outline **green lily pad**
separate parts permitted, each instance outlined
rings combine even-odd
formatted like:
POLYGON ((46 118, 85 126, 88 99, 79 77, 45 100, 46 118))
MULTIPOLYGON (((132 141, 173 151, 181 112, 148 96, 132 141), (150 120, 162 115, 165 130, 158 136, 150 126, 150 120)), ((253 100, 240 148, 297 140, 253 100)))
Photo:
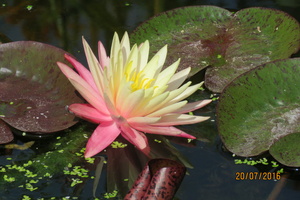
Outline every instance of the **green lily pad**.
POLYGON ((300 64, 300 58, 295 58, 271 62, 260 66, 250 71, 243 74, 228 85, 220 96, 217 108, 217 121, 219 133, 224 144, 228 150, 240 156, 253 156, 258 155, 266 151, 279 139, 290 134, 300 131, 300 64))
POLYGON ((167 64, 169 65, 181 57, 180 69, 192 67, 192 75, 204 68, 208 67, 205 75, 205 85, 213 92, 221 92, 228 83, 241 74, 261 64, 278 59, 282 59, 287 58, 298 51, 300 46, 300 27, 298 22, 293 18, 287 14, 281 11, 267 8, 249 8, 241 10, 235 13, 229 11, 215 6, 194 6, 190 7, 183 7, 165 12, 154 17, 140 25, 131 35, 131 41, 134 43, 140 43, 147 39, 151 42, 152 53, 157 51, 166 44, 168 44, 168 49, 167 64))
POLYGON ((18 42, 13 42, 0 45, 0 118, 8 124, 16 129, 26 132, 38 132, 39 134, 55 132, 68 128, 77 122, 74 116, 67 111, 65 107, 70 104, 84 102, 77 94, 74 88, 60 70, 55 62, 59 61, 67 63, 63 56, 66 52, 56 47, 41 43, 28 41, 20 41, 18 42))
POLYGON ((293 133, 288 135, 281 138, 270 147, 269 151, 272 156, 278 161, 282 164, 287 166, 294 167, 299 167, 300 165, 300 147, 299 143, 300 139, 300 132, 296 133, 293 133))

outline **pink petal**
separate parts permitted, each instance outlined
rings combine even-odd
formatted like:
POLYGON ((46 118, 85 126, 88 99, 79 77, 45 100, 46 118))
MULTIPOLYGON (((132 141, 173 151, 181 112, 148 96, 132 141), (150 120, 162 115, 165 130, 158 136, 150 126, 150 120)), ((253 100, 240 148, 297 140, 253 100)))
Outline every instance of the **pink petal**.
POLYGON ((206 99, 204 100, 199 101, 186 104, 186 105, 179 109, 174 112, 176 113, 185 113, 196 110, 205 106, 211 102, 213 101, 209 99, 206 99))
POLYGON ((99 41, 98 44, 98 52, 99 62, 102 68, 106 67, 107 65, 108 67, 109 61, 109 57, 108 57, 105 49, 103 44, 99 41))
POLYGON ((157 134, 170 136, 183 137, 191 139, 196 139, 195 137, 184 132, 179 129, 176 128, 171 126, 169 127, 160 127, 148 125, 143 125, 145 126, 132 126, 136 129, 140 131, 147 132, 145 133, 157 134))
POLYGON ((106 106, 106 107, 111 114, 111 115, 118 116, 120 115, 118 111, 117 111, 115 106, 109 97, 105 92, 104 94, 104 98, 106 106))
POLYGON ((63 63, 57 62, 57 64, 61 70, 70 81, 72 84, 82 96, 82 97, 87 101, 100 112, 107 115, 109 113, 106 107, 106 105, 102 97, 81 77, 72 69, 70 67, 63 63))
POLYGON ((69 110, 72 112, 77 116, 95 123, 99 123, 103 122, 112 121, 111 117, 109 115, 105 115, 99 111, 89 104, 73 104, 69 106, 69 110))
POLYGON ((116 124, 115 122, 106 122, 108 123, 103 123, 98 126, 93 133, 91 137, 90 137, 86 146, 85 156, 86 158, 91 157, 100 152, 104 149, 109 145, 117 138, 121 131, 120 130, 116 124))
POLYGON ((86 68, 79 62, 73 58, 69 55, 65 54, 65 58, 73 65, 79 74, 89 85, 93 87, 94 90, 95 88, 95 91, 98 91, 97 87, 92 76, 90 71, 86 68))
POLYGON ((132 128, 127 124, 123 124, 123 125, 119 127, 123 130, 122 131, 121 133, 124 138, 141 150, 144 154, 148 155, 150 153, 150 149, 148 144, 148 140, 146 136, 142 133, 132 128))

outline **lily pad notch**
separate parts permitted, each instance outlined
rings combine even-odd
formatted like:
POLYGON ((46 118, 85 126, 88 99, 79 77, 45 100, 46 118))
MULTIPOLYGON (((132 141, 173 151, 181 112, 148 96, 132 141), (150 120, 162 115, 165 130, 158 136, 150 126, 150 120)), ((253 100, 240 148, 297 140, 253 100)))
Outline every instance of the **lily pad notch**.
POLYGON ((151 50, 153 54, 166 44, 168 44, 168 52, 167 65, 172 63, 181 57, 180 70, 188 67, 192 67, 191 76, 202 69, 207 68, 205 75, 205 84, 207 88, 214 92, 219 93, 235 78, 245 72, 267 62, 288 58, 299 50, 300 46, 300 26, 298 21, 283 11, 267 8, 256 7, 243 9, 234 13, 222 8, 214 6, 192 6, 174 9, 155 16, 137 27, 131 35, 131 41, 134 43, 141 43, 147 38, 153 45, 151 50))

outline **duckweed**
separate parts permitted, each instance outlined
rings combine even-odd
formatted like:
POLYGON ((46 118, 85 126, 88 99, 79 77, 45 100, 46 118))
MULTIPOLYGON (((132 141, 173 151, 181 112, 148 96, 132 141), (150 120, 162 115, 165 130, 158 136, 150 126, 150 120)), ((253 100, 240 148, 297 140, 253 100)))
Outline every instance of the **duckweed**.
POLYGON ((124 148, 128 145, 126 144, 124 144, 120 142, 116 141, 114 141, 111 145, 112 148, 124 148))
POLYGON ((22 200, 31 200, 31 197, 27 196, 28 195, 23 195, 22 198, 22 200))
MULTIPOLYGON (((268 162, 267 158, 262 158, 258 160, 254 160, 245 158, 244 160, 238 159, 236 159, 234 160, 235 164, 245 164, 253 166, 259 164, 266 165, 270 165, 274 168, 280 167, 279 166, 279 165, 276 161, 272 161, 268 162)), ((283 173, 283 168, 281 168, 281 169, 276 172, 283 173)), ((233 157, 235 157, 235 154, 233 154, 233 157)))
POLYGON ((284 173, 284 169, 282 167, 281 169, 276 172, 283 173, 284 173))
POLYGON ((106 193, 102 196, 104 196, 104 198, 108 199, 116 197, 118 193, 119 192, 115 190, 111 193, 106 193))
POLYGON ((271 161, 272 165, 272 167, 277 167, 280 166, 276 163, 278 162, 272 161, 271 161))
POLYGON ((154 140, 155 142, 159 143, 163 142, 161 140, 155 139, 154 140))
POLYGON ((83 181, 78 178, 72 178, 71 188, 72 187, 73 187, 78 184, 81 183, 83 183, 83 181))
POLYGON ((245 159, 242 161, 241 159, 237 159, 233 160, 235 161, 235 164, 242 164, 253 165, 251 166, 258 164, 269 165, 268 160, 266 158, 262 158, 262 159, 257 160, 259 161, 245 159))
MULTIPOLYGON (((8 157, 6 160, 10 163, 0 166, 0 179, 5 180, 0 182, 0 186, 3 185, 6 187, 8 183, 18 184, 11 187, 19 187, 31 192, 38 190, 41 180, 51 178, 54 174, 58 174, 62 173, 66 176, 72 176, 67 180, 70 180, 70 186, 73 187, 78 184, 83 182, 84 177, 93 179, 94 177, 90 177, 88 170, 81 166, 74 165, 74 163, 85 161, 85 163, 94 164, 95 158, 84 159, 83 157, 85 149, 81 147, 85 145, 87 136, 84 126, 80 126, 73 130, 68 130, 63 137, 59 136, 54 139, 53 144, 48 145, 50 150, 43 154, 41 153, 37 155, 25 162, 23 161, 18 161, 18 158, 12 157, 8 157)), ((28 195, 23 195, 21 199, 30 199, 28 195)), ((121 144, 116 144, 119 146, 124 146, 121 144)), ((15 149, 14 151, 20 151, 15 149)), ((53 199, 57 199, 54 196, 53 199)))
POLYGON ((38 187, 34 187, 31 183, 26 183, 25 186, 26 189, 32 192, 33 191, 38 189, 38 187))
POLYGON ((95 158, 85 158, 86 161, 91 164, 94 164, 95 158))
POLYGON ((212 101, 216 101, 220 98, 216 95, 218 94, 211 94, 210 97, 212 100, 212 101))
POLYGON ((202 84, 202 86, 198 88, 198 90, 203 91, 205 91, 205 88, 203 86, 202 84))
POLYGON ((8 175, 4 175, 3 177, 4 181, 5 181, 10 183, 15 181, 15 177, 9 177, 8 175))
POLYGON ((27 5, 26 8, 28 11, 32 10, 33 6, 31 5, 27 5))
MULTIPOLYGON (((14 184, 8 187, 18 187, 24 191, 20 199, 25 200, 32 199, 29 194, 38 190, 47 180, 55 175, 64 175, 69 182, 69 187, 74 187, 79 184, 81 184, 87 179, 96 179, 85 166, 88 166, 95 163, 95 158, 84 158, 85 148, 82 148, 86 143, 88 136, 85 132, 85 128, 81 126, 72 131, 66 131, 65 136, 59 136, 53 139, 52 144, 50 144, 47 152, 32 156, 32 158, 25 161, 13 156, 6 158, 7 164, 0 166, 0 180, 5 180, 0 182, 0 188, 3 184, 6 188, 8 183, 12 183, 14 184), (77 165, 77 163, 83 163, 83 165, 77 165)), ((118 193, 116 190, 111 193, 105 193, 103 198, 107 199, 116 197, 118 193)), ((111 148, 124 148, 128 145, 120 142, 114 142, 111 148)), ((79 199, 76 197, 71 197, 68 196, 64 197, 48 197, 48 199, 79 199)), ((46 198, 38 198, 38 200, 43 200, 46 198)), ((14 149, 14 151, 21 151, 18 149, 14 149)), ((124 181, 128 181, 128 179, 124 179, 124 181)), ((104 163, 108 163, 105 160, 104 163)))
POLYGON ((188 138, 187 141, 189 143, 193 141, 193 139, 188 138))

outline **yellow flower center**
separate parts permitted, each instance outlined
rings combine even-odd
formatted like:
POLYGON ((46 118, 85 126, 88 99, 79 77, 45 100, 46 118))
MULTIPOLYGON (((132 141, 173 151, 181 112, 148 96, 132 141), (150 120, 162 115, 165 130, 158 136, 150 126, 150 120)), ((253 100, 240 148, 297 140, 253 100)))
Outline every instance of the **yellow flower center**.
POLYGON ((132 75, 131 78, 127 81, 131 81, 133 82, 131 86, 133 92, 134 91, 141 89, 146 89, 150 87, 152 82, 154 81, 154 79, 144 78, 144 76, 143 71, 139 72, 138 74, 134 73, 133 77, 132 75))
POLYGON ((132 71, 131 69, 132 67, 132 63, 129 63, 127 67, 126 68, 125 72, 126 80, 132 82, 131 87, 132 91, 135 91, 141 89, 146 89, 150 87, 151 87, 151 83, 156 79, 145 78, 145 74, 143 70, 137 73, 136 71, 132 71))

